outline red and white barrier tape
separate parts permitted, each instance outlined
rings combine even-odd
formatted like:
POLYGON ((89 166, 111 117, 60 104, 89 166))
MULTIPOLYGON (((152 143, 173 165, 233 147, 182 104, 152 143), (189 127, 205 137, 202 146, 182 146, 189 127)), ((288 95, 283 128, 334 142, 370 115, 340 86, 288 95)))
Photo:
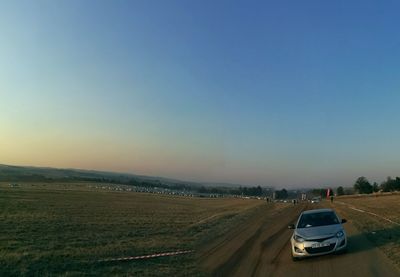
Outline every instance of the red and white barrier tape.
POLYGON ((368 211, 360 209, 357 208, 349 204, 343 202, 337 201, 335 201, 343 205, 347 205, 349 208, 362 213, 366 213, 377 217, 387 221, 393 224, 400 226, 400 223, 394 221, 388 218, 382 216, 378 214, 368 211))
POLYGON ((190 253, 194 252, 194 250, 183 250, 185 251, 180 251, 161 253, 153 254, 149 255, 135 256, 126 257, 116 258, 111 258, 99 260, 99 262, 118 261, 124 261, 133 260, 146 259, 158 257, 171 256, 190 253))

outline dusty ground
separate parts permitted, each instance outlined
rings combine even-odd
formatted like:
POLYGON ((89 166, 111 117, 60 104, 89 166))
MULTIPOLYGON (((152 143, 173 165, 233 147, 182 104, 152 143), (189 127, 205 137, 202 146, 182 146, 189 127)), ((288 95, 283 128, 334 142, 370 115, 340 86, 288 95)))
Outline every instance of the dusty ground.
POLYGON ((225 234, 232 226, 236 226, 259 206, 265 204, 262 200, 242 199, 193 198, 141 193, 112 191, 90 188, 84 184, 21 184, 16 188, 0 183, 0 276, 82 276, 194 276, 202 274, 197 267, 197 263, 192 254, 141 260, 120 262, 98 262, 103 259, 145 255, 195 249, 199 245, 208 243, 208 239, 225 234))
POLYGON ((339 198, 331 205, 345 216, 349 218, 354 218, 353 222, 357 229, 361 230, 374 245, 380 248, 385 255, 400 268, 400 195, 388 195, 376 197, 339 198))
MULTIPOLYGON (((352 217, 348 218, 348 222, 345 226, 349 239, 349 246, 348 253, 341 255, 330 255, 307 259, 297 262, 291 261, 289 241, 292 231, 287 229, 287 225, 295 220, 302 210, 318 207, 310 204, 302 204, 295 206, 289 206, 285 209, 275 210, 260 210, 258 214, 248 219, 247 223, 232 231, 224 239, 220 239, 202 249, 199 258, 204 269, 209 274, 215 276, 354 276, 400 276, 400 272, 386 256, 356 228, 352 217)), ((323 205, 331 205, 327 203, 323 205)))
POLYGON ((400 276, 399 265, 396 261, 400 256, 400 228, 380 218, 350 208, 350 204, 360 209, 378 213, 394 221, 399 221, 399 198, 389 197, 357 199, 344 198, 333 203, 325 202, 321 205, 302 204, 294 206, 287 203, 270 204, 260 200, 191 198, 96 190, 81 185, 29 185, 11 188, 6 184, 0 185, 0 276, 43 275, 148 276, 304 276, 400 276), (342 255, 332 255, 295 262, 291 261, 289 243, 291 232, 286 226, 295 221, 302 210, 321 206, 333 207, 349 222, 344 225, 349 237, 349 253, 342 255), (96 259, 157 253, 177 249, 193 249, 195 254, 126 262, 100 263, 96 259))

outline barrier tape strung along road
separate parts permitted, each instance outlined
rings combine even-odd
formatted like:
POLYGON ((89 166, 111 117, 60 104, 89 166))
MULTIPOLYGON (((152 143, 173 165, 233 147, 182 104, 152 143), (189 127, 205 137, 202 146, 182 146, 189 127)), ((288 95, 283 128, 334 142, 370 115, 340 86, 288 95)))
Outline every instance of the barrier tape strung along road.
POLYGON ((146 255, 138 256, 133 256, 117 258, 113 258, 103 259, 99 260, 99 262, 120 261, 126 261, 133 260, 148 259, 158 257, 173 256, 177 255, 186 254, 194 252, 194 250, 183 250, 181 251, 169 252, 146 255))
POLYGON ((400 226, 400 223, 394 221, 388 218, 382 216, 378 214, 368 211, 357 208, 351 205, 340 201, 336 201, 336 202, 347 206, 351 209, 356 211, 369 214, 377 217, 387 221, 393 224, 400 226))

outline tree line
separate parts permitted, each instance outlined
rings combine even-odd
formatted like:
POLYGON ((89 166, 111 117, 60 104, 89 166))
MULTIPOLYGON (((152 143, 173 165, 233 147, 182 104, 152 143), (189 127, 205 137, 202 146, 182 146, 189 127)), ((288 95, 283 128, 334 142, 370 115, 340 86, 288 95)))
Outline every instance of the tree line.
POLYGON ((200 193, 215 194, 229 194, 233 195, 252 196, 266 196, 270 193, 269 189, 262 188, 261 186, 245 187, 239 186, 241 187, 236 188, 228 187, 208 187, 202 186, 199 188, 194 188, 194 190, 200 193))
MULTIPOLYGON (((367 178, 363 176, 359 177, 359 179, 358 177, 353 186, 354 192, 361 194, 370 194, 374 192, 378 192, 380 191, 385 192, 400 191, 400 177, 397 177, 393 178, 389 176, 386 180, 379 184, 375 182, 371 184, 367 178)), ((345 192, 345 189, 341 186, 339 186, 336 191, 337 195, 339 195, 350 194, 345 192)))

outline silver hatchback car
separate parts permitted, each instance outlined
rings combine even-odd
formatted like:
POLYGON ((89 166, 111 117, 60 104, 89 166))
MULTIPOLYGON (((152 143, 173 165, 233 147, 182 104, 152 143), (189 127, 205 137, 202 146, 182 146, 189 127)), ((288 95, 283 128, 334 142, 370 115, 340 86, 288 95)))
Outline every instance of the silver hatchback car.
POLYGON ((346 219, 341 219, 341 221, 333 209, 315 209, 313 210, 309 210, 302 212, 295 226, 293 223, 287 227, 290 229, 295 229, 291 238, 291 251, 293 260, 305 257, 314 256, 332 253, 345 252, 347 245, 347 239, 345 231, 343 228, 342 223, 346 223, 346 219))

